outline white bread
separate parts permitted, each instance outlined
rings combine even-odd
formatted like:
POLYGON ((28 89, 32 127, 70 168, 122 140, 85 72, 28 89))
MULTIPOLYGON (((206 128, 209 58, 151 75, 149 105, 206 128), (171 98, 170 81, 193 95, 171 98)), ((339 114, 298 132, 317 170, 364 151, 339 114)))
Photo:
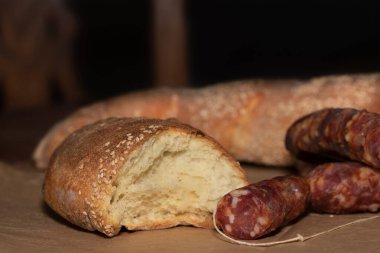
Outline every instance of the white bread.
POLYGON ((146 230, 172 227, 181 224, 207 228, 212 228, 212 214, 220 197, 232 190, 248 184, 246 175, 237 162, 214 140, 196 129, 172 119, 166 120, 119 118, 111 118, 84 127, 71 134, 54 153, 44 181, 44 199, 50 207, 70 222, 88 230, 97 230, 109 236, 117 235, 123 226, 130 230, 146 230))
POLYGON ((174 117, 205 132, 214 138, 220 143, 238 160, 276 166, 288 166, 294 164, 294 159, 285 147, 284 140, 287 128, 298 118, 313 111, 328 107, 348 107, 367 110, 380 113, 380 75, 375 74, 328 76, 304 81, 286 80, 279 80, 275 81, 267 80, 240 81, 221 84, 199 89, 176 89, 154 90, 131 93, 117 97, 82 108, 54 126, 45 136, 36 148, 33 157, 37 167, 41 169, 46 168, 50 157, 55 148, 61 143, 68 134, 85 125, 112 116, 141 116, 155 118, 163 118, 174 117))

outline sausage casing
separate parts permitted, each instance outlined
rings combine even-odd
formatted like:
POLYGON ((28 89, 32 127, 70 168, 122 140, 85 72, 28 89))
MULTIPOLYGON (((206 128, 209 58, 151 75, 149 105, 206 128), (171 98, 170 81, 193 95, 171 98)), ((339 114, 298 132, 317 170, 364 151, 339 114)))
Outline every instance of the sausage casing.
POLYGON ((285 141, 287 149, 298 158, 303 159, 305 154, 311 154, 320 155, 336 159, 351 160, 361 162, 375 168, 380 168, 380 115, 363 110, 345 108, 343 109, 324 109, 307 115, 293 123, 287 132, 285 141))
POLYGON ((238 239, 255 239, 267 234, 286 224, 300 216, 307 209, 310 193, 309 186, 306 180, 300 177, 292 176, 282 176, 252 184, 232 191, 224 196, 218 203, 215 216, 216 224, 223 229, 224 233, 229 236, 238 239))
POLYGON ((339 214, 340 213, 349 213, 366 211, 377 212, 380 207, 380 175, 378 171, 359 163, 349 162, 344 163, 328 163, 319 165, 308 174, 307 179, 310 185, 311 197, 310 203, 313 210, 318 212, 339 214))

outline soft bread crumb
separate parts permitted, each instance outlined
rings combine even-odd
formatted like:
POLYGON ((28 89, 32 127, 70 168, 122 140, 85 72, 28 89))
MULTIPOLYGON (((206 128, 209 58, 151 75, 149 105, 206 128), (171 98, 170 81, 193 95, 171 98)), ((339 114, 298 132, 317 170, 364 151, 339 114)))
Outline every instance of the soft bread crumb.
POLYGON ((126 161, 114 185, 115 189, 114 193, 110 200, 109 214, 122 225, 129 229, 148 229, 152 227, 164 227, 179 224, 190 224, 196 222, 200 224, 209 224, 211 215, 218 199, 232 189, 241 184, 241 178, 231 173, 230 163, 223 159, 222 155, 201 139, 194 136, 181 133, 164 132, 158 136, 153 137, 132 153, 126 161))

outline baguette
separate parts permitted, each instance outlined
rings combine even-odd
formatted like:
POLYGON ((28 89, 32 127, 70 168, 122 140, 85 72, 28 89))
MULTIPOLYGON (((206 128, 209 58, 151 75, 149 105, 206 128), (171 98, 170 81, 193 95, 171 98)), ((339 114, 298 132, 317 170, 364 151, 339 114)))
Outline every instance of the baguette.
POLYGON ((212 213, 216 207, 217 200, 233 189, 249 184, 245 172, 235 160, 215 140, 192 127, 181 123, 173 119, 165 120, 126 118, 110 118, 79 129, 69 136, 55 151, 44 180, 44 199, 51 208, 70 222, 87 230, 97 230, 110 237, 117 235, 123 226, 130 230, 145 230, 167 228, 182 224, 212 229, 212 213))
POLYGON ((298 118, 313 111, 329 107, 348 107, 376 112, 380 112, 380 74, 363 74, 320 77, 304 81, 290 80, 266 80, 238 81, 220 84, 198 89, 159 89, 130 93, 90 105, 80 109, 67 118, 56 124, 42 139, 34 151, 33 158, 38 168, 43 169, 47 167, 50 156, 57 146, 72 132, 76 129, 99 120, 114 116, 141 116, 155 118, 166 118, 173 117, 204 131, 220 142, 237 160, 273 166, 288 166, 293 165, 295 160, 285 148, 284 141, 287 128, 298 118))

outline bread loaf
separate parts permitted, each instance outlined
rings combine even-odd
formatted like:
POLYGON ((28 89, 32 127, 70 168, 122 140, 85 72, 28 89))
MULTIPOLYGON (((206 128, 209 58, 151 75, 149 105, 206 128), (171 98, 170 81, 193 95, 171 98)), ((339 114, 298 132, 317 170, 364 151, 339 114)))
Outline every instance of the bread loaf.
POLYGON ((130 230, 143 230, 165 228, 185 224, 208 228, 212 228, 212 214, 220 197, 232 190, 248 184, 245 172, 240 166, 217 142, 200 131, 173 119, 165 120, 120 118, 111 118, 87 126, 76 131, 67 138, 55 151, 44 180, 44 198, 48 205, 59 214, 72 223, 88 230, 97 230, 109 236, 117 235, 123 226, 130 230))
POLYGON ((328 76, 304 81, 282 80, 273 81, 269 80, 238 81, 229 83, 219 84, 199 89, 172 89, 154 90, 131 93, 117 97, 82 108, 54 126, 41 141, 34 151, 34 159, 38 168, 46 168, 50 157, 55 148, 73 131, 87 124, 113 116, 140 116, 156 118, 163 118, 174 117, 183 122, 190 124, 212 136, 219 142, 238 160, 268 165, 281 166, 293 165, 294 159, 285 148, 284 141, 287 128, 298 118, 313 111, 328 107, 348 107, 367 110, 380 113, 380 75, 375 74, 328 76))

